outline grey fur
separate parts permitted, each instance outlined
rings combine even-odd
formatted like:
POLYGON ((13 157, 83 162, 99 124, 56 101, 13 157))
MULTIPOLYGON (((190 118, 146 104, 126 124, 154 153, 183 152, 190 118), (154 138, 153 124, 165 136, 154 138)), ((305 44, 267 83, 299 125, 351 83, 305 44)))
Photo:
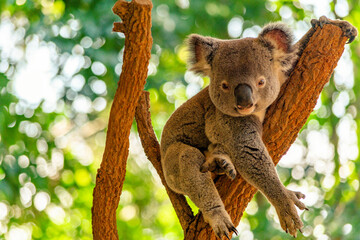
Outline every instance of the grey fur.
POLYGON ((204 218, 211 226, 218 237, 227 236, 234 227, 214 184, 209 171, 217 173, 225 173, 231 178, 235 177, 236 171, 247 181, 263 193, 276 210, 282 227, 286 231, 295 237, 303 225, 297 213, 295 206, 301 209, 307 209, 299 199, 306 197, 301 193, 288 190, 283 186, 278 177, 272 160, 262 140, 262 123, 267 107, 274 102, 279 93, 281 85, 285 82, 305 45, 314 31, 309 31, 297 45, 292 45, 293 37, 291 31, 284 23, 273 23, 265 26, 257 38, 248 38, 232 40, 221 40, 194 34, 189 36, 188 41, 190 52, 189 69, 195 72, 210 77, 210 85, 179 107, 172 115, 164 127, 161 140, 161 159, 166 181, 170 188, 178 193, 188 195, 193 202, 197 205, 203 214, 204 218), (247 84, 252 90, 251 100, 253 104, 245 108, 237 104, 234 89, 241 84, 247 84))
POLYGON ((191 34, 186 41, 189 49, 190 56, 188 60, 189 65, 188 65, 190 70, 196 72, 194 73, 199 73, 205 75, 210 71, 213 58, 216 52, 217 46, 218 48, 217 39, 209 37, 205 37, 195 34, 191 34))

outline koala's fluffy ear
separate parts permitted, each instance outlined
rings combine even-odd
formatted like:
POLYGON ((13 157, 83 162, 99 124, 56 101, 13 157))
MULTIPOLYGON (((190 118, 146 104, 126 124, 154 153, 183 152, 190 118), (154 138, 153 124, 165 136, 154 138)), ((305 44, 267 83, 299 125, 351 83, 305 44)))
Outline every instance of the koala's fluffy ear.
POLYGON ((291 70, 298 58, 297 54, 296 49, 293 48, 293 36, 292 32, 286 24, 278 22, 280 23, 271 23, 265 26, 260 33, 258 38, 261 41, 273 51, 274 60, 280 64, 281 70, 285 73, 291 70))
POLYGON ((270 42, 272 46, 281 51, 285 52, 289 52, 292 50, 291 48, 293 41, 293 36, 292 32, 288 26, 283 23, 279 22, 277 23, 271 23, 265 26, 262 30, 259 35, 259 39, 265 41, 270 42))
POLYGON ((205 37, 195 34, 191 34, 188 38, 187 42, 190 54, 188 61, 188 66, 189 70, 196 72, 194 73, 199 73, 205 76, 209 76, 210 74, 212 61, 218 46, 217 40, 213 38, 209 37, 205 37))

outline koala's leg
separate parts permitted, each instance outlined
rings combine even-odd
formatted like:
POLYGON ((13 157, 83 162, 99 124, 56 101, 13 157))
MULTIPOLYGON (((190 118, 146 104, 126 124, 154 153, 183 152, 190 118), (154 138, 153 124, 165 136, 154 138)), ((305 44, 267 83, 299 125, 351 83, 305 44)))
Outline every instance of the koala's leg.
POLYGON ((178 142, 170 146, 163 157, 162 162, 165 178, 167 183, 172 190, 181 194, 188 195, 189 197, 201 211, 205 220, 210 224, 216 235, 220 238, 224 236, 228 237, 230 231, 237 232, 227 212, 211 177, 210 172, 202 173, 200 171, 200 167, 205 161, 205 157, 200 150, 191 146, 178 142))
POLYGON ((214 173, 218 175, 226 174, 231 180, 235 179, 236 175, 236 171, 234 166, 229 155, 228 154, 229 152, 223 145, 219 144, 210 144, 207 151, 205 153, 206 162, 201 166, 200 171, 203 173, 209 171, 214 173))
POLYGON ((235 144, 235 148, 229 150, 235 152, 233 159, 234 164, 239 174, 251 184, 261 191, 275 208, 280 219, 281 226, 284 230, 294 236, 296 236, 298 228, 300 231, 303 225, 303 223, 297 213, 295 206, 302 210, 307 208, 299 199, 305 197, 303 194, 286 189, 280 181, 271 158, 268 153, 266 148, 263 143, 259 133, 254 132, 246 136, 244 141, 235 144))

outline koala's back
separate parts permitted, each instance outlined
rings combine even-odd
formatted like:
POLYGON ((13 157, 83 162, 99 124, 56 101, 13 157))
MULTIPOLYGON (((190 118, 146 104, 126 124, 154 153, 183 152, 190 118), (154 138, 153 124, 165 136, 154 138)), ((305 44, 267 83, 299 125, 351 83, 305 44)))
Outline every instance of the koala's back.
POLYGON ((206 116, 211 109, 212 111, 215 107, 211 101, 209 94, 208 87, 207 87, 180 106, 171 116, 164 127, 161 139, 161 152, 163 156, 169 146, 175 142, 181 142, 190 145, 199 149, 200 150, 206 150, 210 143, 205 133, 205 122, 206 116))

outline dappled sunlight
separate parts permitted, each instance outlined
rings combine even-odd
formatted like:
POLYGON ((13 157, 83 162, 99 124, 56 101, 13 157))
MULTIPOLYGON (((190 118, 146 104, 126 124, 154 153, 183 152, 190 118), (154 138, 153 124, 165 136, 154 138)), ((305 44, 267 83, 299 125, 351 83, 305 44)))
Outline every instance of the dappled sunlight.
POLYGON ((8 214, 9 214, 9 209, 8 205, 3 202, 0 202, 0 220, 4 220, 6 219, 8 214))
POLYGON ((243 28, 243 24, 244 20, 240 17, 233 17, 229 22, 227 28, 228 26, 228 32, 230 37, 233 38, 239 38, 242 32, 243 28))
MULTIPOLYGON (((77 2, 58 0, 17 0, 1 2, 0 25, 0 228, 0 237, 9 240, 44 239, 92 239, 91 218, 92 194, 95 183, 97 170, 103 157, 109 112, 123 66, 124 34, 111 32, 113 22, 120 19, 111 13, 112 2, 90 0, 77 2)), ((299 211, 305 226, 298 239, 355 239, 360 233, 360 229, 356 228, 358 222, 359 182, 359 80, 359 39, 347 46, 330 81, 324 89, 308 121, 293 144, 279 163, 278 170, 281 181, 291 190, 303 192, 307 197, 303 201, 311 211, 299 211)), ((225 39, 232 38, 256 37, 265 23, 272 21, 284 20, 294 31, 295 39, 299 40, 310 27, 310 20, 325 15, 331 18, 345 18, 357 24, 360 11, 358 4, 351 0, 323 1, 304 0, 294 1, 275 0, 259 1, 255 3, 177 0, 169 3, 153 1, 152 20, 152 34, 154 41, 149 65, 146 88, 150 93, 152 121, 156 135, 160 138, 162 130, 171 113, 187 100, 195 95, 209 84, 209 78, 200 76, 186 70, 186 65, 189 55, 184 41, 189 34, 193 33, 225 39)), ((130 136, 130 143, 126 177, 117 213, 117 225, 121 239, 182 239, 182 232, 178 220, 156 170, 146 158, 134 122, 130 136)), ((238 228, 240 235, 232 239, 250 240, 255 239, 287 239, 280 226, 275 209, 259 194, 249 203, 238 228)))
POLYGON ((27 225, 22 225, 20 226, 11 226, 9 230, 5 235, 6 236, 6 240, 20 240, 18 239, 25 240, 30 240, 31 238, 31 226, 27 225))
POLYGON ((254 234, 252 233, 250 224, 247 219, 243 219, 240 223, 237 229, 239 232, 239 239, 244 240, 253 240, 254 238, 254 234))
POLYGON ((57 225, 61 225, 65 223, 66 214, 63 208, 54 204, 50 204, 45 210, 51 221, 57 225))
MULTIPOLYGON (((85 38, 80 44, 75 45, 70 53, 62 53, 58 46, 52 41, 45 41, 43 34, 33 34, 25 37, 26 20, 2 16, 0 24, 1 39, 0 44, 1 57, 0 66, 0 71, 6 73, 12 80, 8 85, 8 90, 20 100, 10 104, 9 112, 13 116, 23 116, 8 126, 14 128, 26 138, 10 147, 14 156, 0 157, 0 163, 15 169, 19 166, 24 172, 19 174, 18 180, 21 185, 16 193, 8 192, 9 196, 19 195, 18 205, 11 205, 1 202, 0 230, 6 239, 32 239, 31 236, 43 236, 42 231, 35 224, 25 225, 11 225, 12 219, 18 219, 23 216, 32 215, 45 211, 52 222, 57 225, 65 224, 71 211, 62 208, 71 209, 75 202, 84 197, 91 203, 91 189, 80 198, 75 188, 69 191, 62 187, 44 191, 45 185, 39 183, 38 179, 48 179, 54 182, 63 181, 67 187, 75 184, 80 187, 87 187, 92 185, 94 180, 89 169, 80 169, 73 172, 66 169, 70 167, 64 160, 69 158, 69 152, 73 151, 77 162, 84 166, 92 164, 94 158, 93 153, 94 149, 89 147, 88 142, 78 135, 90 138, 95 134, 106 127, 99 121, 95 124, 88 124, 88 118, 81 120, 82 113, 89 114, 104 111, 108 105, 104 97, 107 93, 107 88, 104 81, 94 76, 90 82, 86 95, 80 93, 87 82, 83 74, 78 74, 79 70, 89 68, 100 77, 106 74, 105 65, 98 61, 92 62, 88 56, 84 56, 85 52, 89 47, 100 48, 106 41, 100 37, 93 40, 89 37, 85 38), (60 119, 54 123, 49 122, 51 128, 42 124, 48 121, 36 113, 39 106, 44 113, 58 113, 66 111, 66 117, 60 119), (61 206, 57 206, 58 200, 54 199, 60 199, 61 206), (66 101, 70 101, 72 109, 66 101), (51 139, 55 140, 55 148, 51 139), (26 148, 28 152, 22 152, 26 148), (54 194, 58 197, 50 197, 54 194)), ((66 38, 73 38, 81 28, 80 20, 72 20, 60 28, 53 24, 52 32, 66 38)), ((2 180, 12 176, 1 170, 0 175, 2 180)), ((81 218, 91 215, 88 213, 80 213, 81 218)), ((89 225, 83 230, 92 233, 89 225)), ((99 144, 101 150, 104 144, 99 144)))

